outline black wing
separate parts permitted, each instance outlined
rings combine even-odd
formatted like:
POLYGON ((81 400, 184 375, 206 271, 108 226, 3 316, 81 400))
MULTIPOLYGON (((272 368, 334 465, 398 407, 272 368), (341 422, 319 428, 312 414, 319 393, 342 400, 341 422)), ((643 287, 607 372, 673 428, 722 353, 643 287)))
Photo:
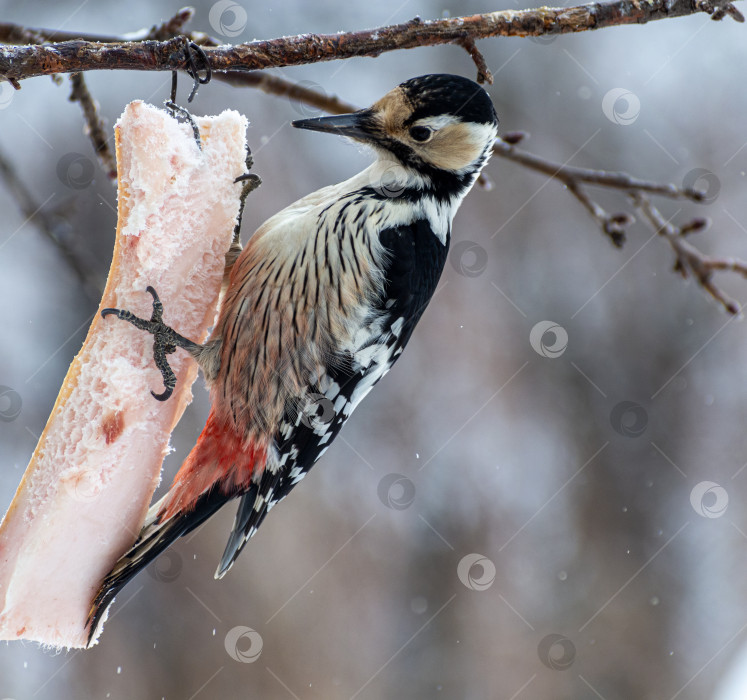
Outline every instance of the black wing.
POLYGON ((410 225, 387 228, 380 233, 380 240, 387 252, 384 291, 369 316, 371 332, 368 342, 353 355, 341 353, 339 361, 328 367, 325 374, 296 405, 289 405, 274 440, 279 458, 279 466, 274 473, 266 469, 255 492, 250 492, 242 496, 230 538, 216 575, 220 577, 229 569, 246 543, 256 531, 270 509, 287 495, 306 474, 332 442, 355 407, 398 359, 435 290, 446 260, 448 244, 441 243, 426 220, 419 220, 410 225))

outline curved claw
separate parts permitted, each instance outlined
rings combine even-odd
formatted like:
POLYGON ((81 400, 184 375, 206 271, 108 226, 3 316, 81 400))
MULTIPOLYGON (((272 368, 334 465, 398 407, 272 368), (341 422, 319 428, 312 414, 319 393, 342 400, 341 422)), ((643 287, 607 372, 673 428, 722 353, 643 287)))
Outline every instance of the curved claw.
POLYGON ((175 351, 175 346, 160 346, 157 335, 154 339, 154 362, 162 375, 164 384, 164 391, 160 394, 150 391, 154 398, 160 401, 165 401, 170 398, 174 390, 176 383, 176 377, 167 360, 166 355, 175 351))
POLYGON ((163 305, 157 293, 153 287, 149 285, 146 287, 146 291, 150 293, 153 298, 152 308, 153 307, 151 318, 151 322, 162 323, 163 305))
POLYGON ((114 314, 119 315, 120 311, 119 309, 111 308, 104 308, 101 312, 101 316, 104 318, 109 315, 110 315, 114 314))
POLYGON ((164 401, 168 400, 171 396, 173 392, 173 388, 166 387, 163 393, 157 394, 153 391, 150 392, 155 399, 160 401, 164 401))

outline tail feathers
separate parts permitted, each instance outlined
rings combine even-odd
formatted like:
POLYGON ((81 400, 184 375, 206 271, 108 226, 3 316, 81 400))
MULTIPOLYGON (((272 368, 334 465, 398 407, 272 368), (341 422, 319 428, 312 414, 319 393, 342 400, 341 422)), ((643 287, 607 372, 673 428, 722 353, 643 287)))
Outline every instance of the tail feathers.
POLYGON ((180 513, 166 520, 159 520, 159 511, 166 497, 149 508, 145 523, 136 541, 128 552, 123 555, 104 579, 92 604, 86 626, 89 630, 88 645, 98 636, 99 628, 106 619, 105 613, 123 586, 155 559, 177 539, 193 530, 218 510, 229 499, 217 489, 212 489, 199 498, 193 510, 180 513))
MULTIPOLYGON (((121 588, 168 547, 174 541, 197 527, 228 501, 243 493, 252 494, 247 498, 254 503, 257 490, 252 481, 255 471, 264 468, 268 443, 256 440, 249 441, 211 410, 206 424, 197 442, 178 472, 166 496, 150 508, 140 534, 130 550, 122 556, 104 580, 92 604, 87 623, 89 645, 96 635, 105 618, 105 612, 121 588)), ((222 574, 226 572, 244 543, 237 540, 233 546, 233 554, 225 567, 221 561, 222 574)), ((247 522, 251 528, 251 516, 247 522)))
POLYGON ((241 498, 237 511, 231 533, 218 567, 214 575, 216 579, 222 578, 230 569, 243 548, 254 533, 261 522, 262 518, 253 526, 248 525, 254 512, 256 516, 255 506, 257 494, 256 484, 245 494, 241 498))
POLYGON ((269 511, 283 497, 277 494, 278 485, 282 482, 284 472, 280 469, 264 469, 258 483, 252 484, 251 488, 243 494, 236 514, 232 530, 219 565, 215 574, 216 579, 222 578, 232 566, 239 554, 250 538, 254 535, 269 511))

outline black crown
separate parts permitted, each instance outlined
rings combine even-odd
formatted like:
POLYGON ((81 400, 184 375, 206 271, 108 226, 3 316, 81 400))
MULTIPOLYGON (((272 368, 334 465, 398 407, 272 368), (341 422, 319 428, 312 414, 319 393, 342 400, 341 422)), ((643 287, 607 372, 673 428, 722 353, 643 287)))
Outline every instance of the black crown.
POLYGON ((399 85, 414 109, 408 123, 427 117, 447 114, 457 116, 463 120, 478 123, 498 123, 498 119, 491 99, 486 91, 474 81, 457 75, 445 74, 430 74, 413 78, 399 85))

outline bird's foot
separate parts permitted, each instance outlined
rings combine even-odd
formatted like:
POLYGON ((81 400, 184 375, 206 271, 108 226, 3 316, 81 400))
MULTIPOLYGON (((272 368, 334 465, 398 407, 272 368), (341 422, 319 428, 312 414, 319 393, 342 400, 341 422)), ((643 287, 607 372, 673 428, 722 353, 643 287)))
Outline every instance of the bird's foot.
POLYGON ((182 336, 170 327, 163 323, 163 305, 153 287, 148 285, 147 290, 153 297, 153 310, 150 320, 143 319, 126 310, 111 308, 106 308, 101 311, 102 318, 112 314, 132 324, 139 329, 144 330, 154 336, 153 350, 155 363, 163 376, 164 390, 160 395, 150 391, 156 400, 165 401, 172 395, 176 382, 176 377, 167 360, 167 355, 175 352, 177 347, 184 348, 192 354, 198 353, 202 346, 182 336))

